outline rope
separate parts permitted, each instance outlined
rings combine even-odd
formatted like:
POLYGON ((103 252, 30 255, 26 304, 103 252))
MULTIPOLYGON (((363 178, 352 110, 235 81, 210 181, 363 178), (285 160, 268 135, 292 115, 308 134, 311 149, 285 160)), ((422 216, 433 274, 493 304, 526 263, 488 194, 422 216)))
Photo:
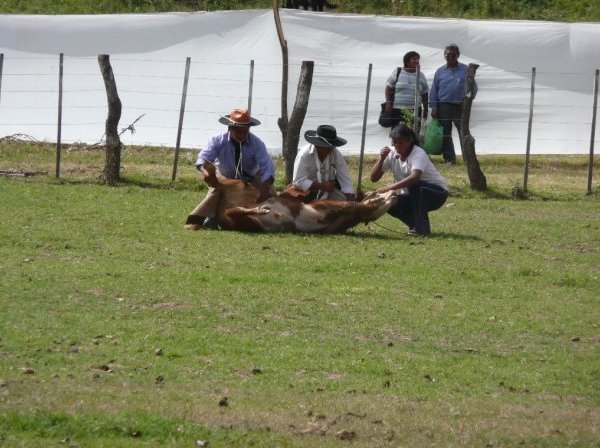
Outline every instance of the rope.
POLYGON ((376 221, 374 221, 371 223, 381 228, 389 231, 394 233, 403 234, 403 232, 402 232, 388 228, 380 224, 376 221))

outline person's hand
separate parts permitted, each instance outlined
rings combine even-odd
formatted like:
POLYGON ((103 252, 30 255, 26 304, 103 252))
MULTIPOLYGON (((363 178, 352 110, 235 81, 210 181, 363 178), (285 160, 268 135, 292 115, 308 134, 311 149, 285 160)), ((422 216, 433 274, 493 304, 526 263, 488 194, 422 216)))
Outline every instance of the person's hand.
POLYGON ((437 110, 433 109, 432 108, 431 117, 436 119, 439 118, 439 112, 437 110))
POLYGON ((382 148, 379 153, 381 159, 385 159, 389 154, 391 152, 391 148, 387 146, 386 146, 382 148))
POLYGON ((331 192, 335 190, 335 186, 336 186, 334 181, 325 181, 318 184, 319 186, 319 190, 327 192, 331 192))
POLYGON ((389 190, 390 192, 390 188, 386 187, 382 187, 378 189, 377 188, 376 193, 381 194, 387 193, 389 190))
POLYGON ((325 181, 321 182, 315 181, 311 184, 310 190, 313 191, 318 191, 331 192, 335 190, 336 189, 336 185, 335 181, 325 181))
POLYGON ((203 177, 204 182, 208 185, 212 187, 219 183, 216 176, 216 172, 212 171, 212 172, 208 171, 203 168, 199 170, 201 171, 200 172, 203 177))
POLYGON ((263 185, 260 189, 259 195, 257 199, 256 203, 260 203, 265 201, 266 200, 271 196, 271 192, 270 185, 263 185))

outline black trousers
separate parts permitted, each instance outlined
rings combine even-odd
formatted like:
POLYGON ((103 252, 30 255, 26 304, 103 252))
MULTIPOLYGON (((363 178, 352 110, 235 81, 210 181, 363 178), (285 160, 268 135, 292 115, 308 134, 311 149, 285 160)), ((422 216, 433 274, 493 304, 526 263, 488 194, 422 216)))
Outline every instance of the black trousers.
POLYGON ((452 124, 454 124, 460 137, 461 118, 463 105, 462 103, 440 102, 438 106, 439 118, 441 124, 443 128, 443 142, 441 150, 444 160, 453 164, 456 163, 456 157, 455 150, 452 138, 452 124))
POLYGON ((448 197, 448 191, 437 185, 422 181, 408 188, 408 194, 404 194, 398 195, 396 204, 388 211, 389 214, 399 219, 407 225, 410 229, 414 229, 420 234, 429 234, 431 231, 428 213, 438 209, 445 203, 448 197))

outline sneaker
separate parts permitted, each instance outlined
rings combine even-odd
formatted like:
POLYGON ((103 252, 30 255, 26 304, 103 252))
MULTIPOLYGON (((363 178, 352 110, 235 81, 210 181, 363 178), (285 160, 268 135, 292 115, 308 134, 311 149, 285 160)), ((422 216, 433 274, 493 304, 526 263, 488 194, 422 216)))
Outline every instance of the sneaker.
POLYGON ((212 217, 206 217, 202 225, 203 228, 208 229, 218 229, 218 224, 216 218, 212 217))
POLYGON ((421 232, 414 228, 409 230, 408 229, 407 235, 411 236, 415 236, 422 237, 426 236, 430 234, 430 232, 421 231, 421 232))

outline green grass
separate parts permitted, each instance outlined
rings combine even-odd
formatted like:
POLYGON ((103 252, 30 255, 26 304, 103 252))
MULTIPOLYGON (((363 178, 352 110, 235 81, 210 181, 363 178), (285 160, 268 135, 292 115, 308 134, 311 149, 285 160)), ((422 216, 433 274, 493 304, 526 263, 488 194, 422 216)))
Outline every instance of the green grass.
POLYGON ((600 210, 597 193, 585 196, 586 159, 574 157, 536 157, 529 200, 511 200, 511 189, 523 170, 517 157, 484 157, 481 161, 493 191, 473 194, 466 186, 464 166, 442 167, 454 193, 444 208, 432 214, 432 238, 410 239, 400 223, 389 216, 341 235, 269 234, 182 230, 185 217, 203 194, 189 154, 182 155, 180 178, 171 186, 171 149, 129 148, 123 153, 124 181, 114 188, 96 182, 102 167, 102 152, 71 149, 63 154, 64 178, 54 179, 52 147, 15 144, 0 146, 0 169, 15 168, 50 172, 46 175, 0 180, 0 446, 166 447, 194 446, 195 440, 208 440, 211 447, 231 446, 346 447, 350 443, 335 436, 341 430, 355 432, 354 446, 589 447, 600 444, 600 315, 598 301, 600 266, 600 210), (227 396, 228 406, 218 405, 227 396))
MULTIPOLYGON (((564 21, 570 22, 579 21, 600 21, 600 2, 585 0, 505 0, 501 1, 483 0, 462 0, 458 1, 436 0, 338 0, 330 2, 339 6, 334 11, 349 13, 435 17, 452 17, 474 19, 518 19, 564 21)), ((39 0, 33 1, 11 0, 0 0, 0 12, 17 14, 104 14, 127 13, 149 13, 175 11, 207 11, 237 9, 269 9, 273 7, 272 0, 124 0, 39 0)), ((285 5, 285 0, 280 0, 280 6, 285 5)))

